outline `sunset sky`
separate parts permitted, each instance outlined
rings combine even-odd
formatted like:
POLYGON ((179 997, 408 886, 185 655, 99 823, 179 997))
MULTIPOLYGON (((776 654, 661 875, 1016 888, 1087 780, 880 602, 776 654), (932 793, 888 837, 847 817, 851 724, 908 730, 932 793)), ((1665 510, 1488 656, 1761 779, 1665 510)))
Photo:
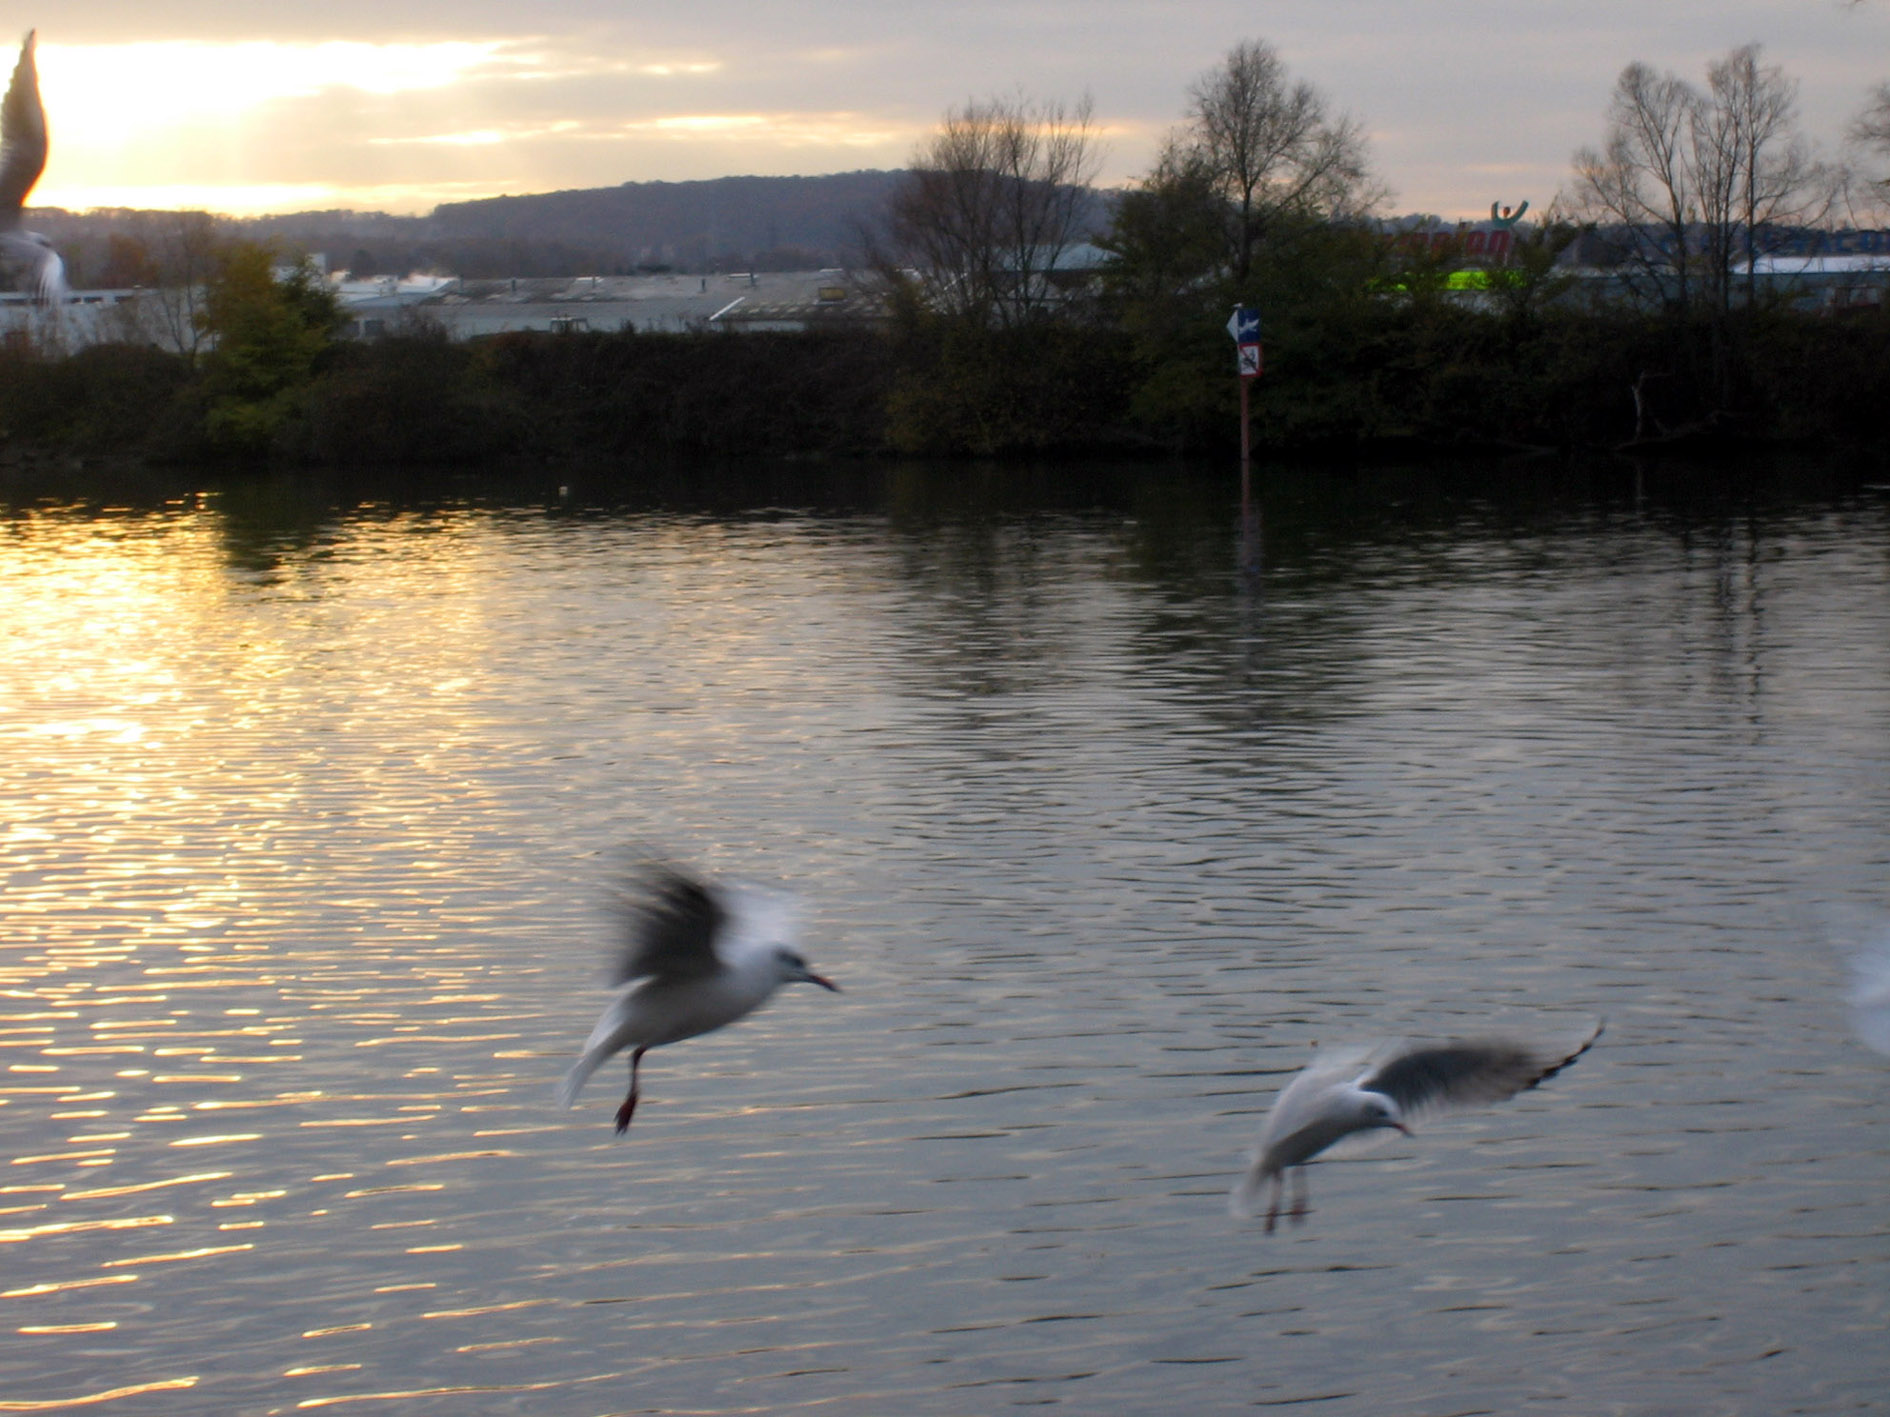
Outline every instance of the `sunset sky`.
POLYGON ((1105 141, 1104 182, 1136 178, 1185 107, 1187 84, 1240 39, 1269 39, 1294 71, 1364 123, 1395 210, 1471 216, 1495 201, 1546 203, 1566 180, 1571 150, 1599 139, 1607 96, 1619 69, 1636 58, 1698 79, 1708 59, 1751 40, 1801 82, 1805 130, 1832 151, 1873 84, 1890 78, 1890 0, 1011 0, 966 0, 926 6, 856 0, 715 0, 663 5, 617 0, 354 0, 258 5, 251 0, 93 0, 73 12, 11 8, 13 33, 36 26, 53 150, 34 205, 196 207, 233 213, 339 207, 412 213, 464 197, 742 174, 811 174, 902 165, 947 107, 993 93, 1073 100, 1088 91, 1105 141))

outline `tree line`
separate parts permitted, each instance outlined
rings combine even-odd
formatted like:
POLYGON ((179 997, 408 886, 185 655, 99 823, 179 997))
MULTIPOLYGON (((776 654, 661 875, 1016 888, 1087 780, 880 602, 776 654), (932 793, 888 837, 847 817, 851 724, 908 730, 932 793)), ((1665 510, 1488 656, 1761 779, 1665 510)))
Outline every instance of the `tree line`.
MULTIPOLYGON (((1380 449, 1608 448, 1788 442, 1878 447, 1890 320, 1881 307, 1844 318, 1807 314, 1759 286, 1753 265, 1769 230, 1829 222, 1870 193, 1870 183, 1816 156, 1798 129, 1796 84, 1749 45, 1709 65, 1703 86, 1632 63, 1615 84, 1600 145, 1576 152, 1569 185, 1466 290, 1456 274, 1475 260, 1453 242, 1401 243, 1377 218, 1388 199, 1361 126, 1260 40, 1238 44, 1188 88, 1185 111, 1148 173, 1098 210, 1096 126, 1090 103, 987 98, 953 109, 918 152, 868 242, 888 320, 876 328, 767 336, 515 335, 458 346, 422 322, 377 343, 337 341, 338 312, 320 279, 259 243, 220 241, 186 217, 164 229, 164 259, 200 275, 172 283, 173 351, 107 345, 55 359, 15 336, 0 353, 0 439, 164 457, 361 461, 476 461, 502 457, 674 454, 1222 452, 1235 439, 1233 353, 1223 327, 1234 304, 1263 312, 1267 370, 1254 389, 1255 431, 1263 449, 1348 455, 1380 449), (1613 273, 1614 295, 1591 299, 1559 258, 1574 240, 1613 273)), ((1890 155, 1890 84, 1856 122, 1858 141, 1890 155)))
MULTIPOLYGON (((1372 446, 1607 447, 1784 441, 1877 442, 1881 426, 1851 400, 1880 401, 1887 324, 1883 306, 1841 318, 1795 308, 1790 294, 1761 285, 1758 257, 1779 232, 1871 218, 1890 186, 1816 154, 1798 127, 1798 85, 1749 44, 1708 65, 1703 86, 1636 62, 1622 70, 1605 114, 1603 142, 1575 153, 1570 182, 1496 259, 1479 258, 1470 240, 1400 241, 1380 216, 1389 200, 1361 126, 1258 39, 1237 45, 1189 87, 1185 112, 1148 173, 1118 196, 1103 231, 1085 232, 1062 195, 1091 168, 1089 110, 1017 99, 979 101, 955 110, 913 161, 914 178, 895 196, 880 265, 912 327, 938 326, 925 386, 903 391, 904 434, 937 444, 990 443, 1008 404, 992 386, 1023 326, 1082 327, 1118 396, 1116 428, 1182 449, 1223 445, 1233 437, 1232 353, 1222 327, 1234 305, 1262 312, 1267 371, 1256 387, 1257 434, 1273 446, 1340 451, 1372 446), (1099 281, 1074 294, 1064 258, 1087 235, 1109 255, 1099 281), (1606 272, 1606 281, 1577 280, 1566 257, 1577 240, 1584 263, 1606 272)), ((1865 151, 1890 157, 1890 83, 1855 121, 1852 135, 1865 151)), ((1038 348, 1007 371, 1058 388, 1038 348)), ((1031 409, 1008 433, 1026 439, 1031 409)))

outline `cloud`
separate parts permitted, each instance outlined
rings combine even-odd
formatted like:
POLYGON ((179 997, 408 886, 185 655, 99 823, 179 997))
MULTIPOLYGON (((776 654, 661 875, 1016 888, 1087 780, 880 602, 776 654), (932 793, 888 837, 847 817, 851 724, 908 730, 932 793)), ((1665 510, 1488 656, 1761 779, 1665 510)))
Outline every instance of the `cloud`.
POLYGON ((1546 201, 1566 177, 1570 151, 1599 137, 1607 93, 1621 67, 1634 58, 1697 77, 1708 57, 1755 38, 1802 83, 1806 128, 1834 140, 1890 53, 1890 5, 1848 6, 1837 0, 1547 0, 1456 0, 1419 6, 1397 0, 967 0, 926 11, 862 0, 702 0, 694 6, 642 7, 628 20, 621 0, 402 0, 328 0, 321 6, 257 6, 250 0, 95 0, 40 33, 53 151, 38 201, 80 204, 84 192, 229 188, 231 208, 277 189, 423 211, 438 192, 521 191, 746 173, 792 173, 902 164, 946 108, 995 92, 1072 100, 1090 91, 1105 138, 1104 182, 1122 182, 1148 169, 1164 131, 1182 116, 1188 83, 1242 38, 1268 38, 1293 69, 1366 124, 1381 171, 1407 207, 1456 214, 1486 210, 1490 199, 1546 201))

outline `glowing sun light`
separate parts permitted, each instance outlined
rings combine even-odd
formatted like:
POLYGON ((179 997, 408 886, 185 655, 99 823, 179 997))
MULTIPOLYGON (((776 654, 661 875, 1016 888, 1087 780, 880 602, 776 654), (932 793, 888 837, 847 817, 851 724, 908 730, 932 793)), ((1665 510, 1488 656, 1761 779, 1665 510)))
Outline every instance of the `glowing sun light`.
POLYGON ((207 117, 231 118, 273 101, 314 95, 327 89, 348 88, 379 95, 446 87, 498 62, 499 41, 471 41, 381 45, 340 41, 301 45, 263 41, 224 43, 166 41, 108 45, 40 45, 41 89, 53 132, 55 158, 62 143, 82 147, 119 141, 128 133, 207 117))

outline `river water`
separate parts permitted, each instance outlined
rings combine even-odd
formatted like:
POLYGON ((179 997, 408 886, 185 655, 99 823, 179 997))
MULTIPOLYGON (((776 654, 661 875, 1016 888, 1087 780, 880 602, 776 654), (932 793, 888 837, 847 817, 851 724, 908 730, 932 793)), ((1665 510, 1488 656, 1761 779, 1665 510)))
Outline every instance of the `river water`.
POLYGON ((1103 478, 872 468, 630 505, 579 487, 463 484, 374 495, 291 481, 165 486, 111 499, 14 488, 0 552, 0 1412, 789 1413, 1177 1412, 1766 1414, 1882 1411, 1890 1382, 1890 1064, 1849 1033, 1844 950, 1890 917, 1890 486, 1724 489, 1707 473, 1566 481, 1542 474, 1265 477, 1261 567, 1243 577, 1223 485, 1157 468, 1103 478), (739 1026, 650 1055, 636 1126, 614 1139, 615 1065, 566 1114, 551 1091, 600 1006, 608 886, 638 848, 799 893, 810 960, 846 992, 791 989, 739 1026), (1542 1089, 1312 1171, 1313 1215, 1270 1238, 1224 1202, 1266 1104, 1315 1044, 1504 1027, 1562 1031, 1608 1021, 1597 1048, 1542 1089))

